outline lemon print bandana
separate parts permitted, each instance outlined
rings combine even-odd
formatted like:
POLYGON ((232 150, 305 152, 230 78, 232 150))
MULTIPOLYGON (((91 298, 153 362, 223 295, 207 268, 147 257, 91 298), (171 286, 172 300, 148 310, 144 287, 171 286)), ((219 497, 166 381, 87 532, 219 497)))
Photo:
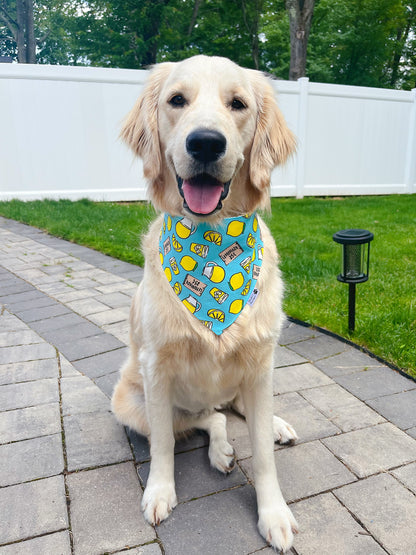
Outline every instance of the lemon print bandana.
POLYGON ((186 217, 175 217, 165 214, 160 234, 159 253, 164 272, 174 292, 187 309, 208 328, 218 336, 234 322, 247 303, 252 304, 258 293, 255 288, 262 262, 263 246, 257 217, 255 213, 250 215, 224 219, 218 227, 204 222, 197 224, 186 217))

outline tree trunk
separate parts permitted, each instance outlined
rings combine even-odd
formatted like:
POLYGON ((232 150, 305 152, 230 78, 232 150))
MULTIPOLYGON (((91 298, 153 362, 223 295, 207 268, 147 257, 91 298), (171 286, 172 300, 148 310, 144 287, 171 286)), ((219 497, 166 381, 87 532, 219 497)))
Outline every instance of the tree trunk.
POLYGON ((203 1, 204 0, 195 0, 193 12, 190 24, 188 29, 187 36, 188 38, 191 37, 192 32, 197 20, 199 9, 203 1))
POLYGON ((291 57, 289 75, 289 80, 296 80, 306 75, 306 67, 307 47, 311 25, 312 18, 315 2, 315 0, 286 0, 286 7, 289 16, 291 57))
POLYGON ((17 30, 17 34, 16 41, 17 45, 18 63, 27 63, 26 45, 25 36, 25 0, 16 0, 16 14, 17 30))
POLYGON ((241 0, 241 4, 243 15, 243 19, 246 27, 250 35, 251 47, 251 53, 255 69, 259 70, 259 56, 260 52, 259 45, 259 24, 260 14, 263 8, 263 0, 255 0, 254 5, 254 12, 252 15, 252 21, 247 9, 246 0, 241 0))
POLYGON ((16 19, 15 32, 13 32, 17 45, 18 63, 36 63, 36 45, 34 27, 33 0, 16 0, 16 19))
POLYGON ((26 8, 26 55, 27 63, 36 64, 36 45, 34 29, 34 21, 33 4, 33 0, 25 0, 26 8))

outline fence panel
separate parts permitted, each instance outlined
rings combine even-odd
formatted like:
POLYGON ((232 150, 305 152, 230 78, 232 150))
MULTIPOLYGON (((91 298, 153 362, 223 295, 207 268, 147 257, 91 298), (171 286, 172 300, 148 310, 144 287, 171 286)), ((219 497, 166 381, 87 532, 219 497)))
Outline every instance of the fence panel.
MULTIPOLYGON (((121 122, 139 95, 146 77, 146 70, 131 70, 12 64, 0 64, 0 199, 77 198, 87 197, 96 200, 142 200, 146 198, 141 162, 135 159, 118 138, 121 122)), ((415 193, 416 159, 416 91, 398 91, 313 83, 304 78, 297 82, 273 81, 280 105, 289 125, 298 137, 298 150, 284 168, 277 168, 272 175, 272 196, 283 196, 372 194, 393 193, 415 193)))

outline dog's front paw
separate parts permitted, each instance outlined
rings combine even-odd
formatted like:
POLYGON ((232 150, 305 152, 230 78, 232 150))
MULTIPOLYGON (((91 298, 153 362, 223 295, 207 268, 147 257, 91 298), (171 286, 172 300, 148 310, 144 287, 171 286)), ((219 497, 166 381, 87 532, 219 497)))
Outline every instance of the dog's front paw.
POLYGON ((151 525, 158 525, 167 518, 177 504, 177 500, 174 485, 172 484, 158 485, 156 484, 147 486, 143 495, 141 507, 145 518, 151 525))
POLYGON ((222 439, 215 440, 211 439, 209 447, 209 457, 211 465, 212 466, 221 472, 227 474, 231 472, 234 468, 235 464, 235 460, 234 451, 231 445, 226 440, 222 439))
POLYGON ((272 547, 280 551, 286 552, 292 546, 293 540, 293 535, 298 532, 298 525, 290 510, 286 504, 279 504, 269 508, 259 510, 259 516, 258 527, 261 534, 272 547))
POLYGON ((293 427, 284 420, 276 416, 273 416, 273 427, 274 441, 280 444, 291 444, 295 443, 298 437, 293 427))

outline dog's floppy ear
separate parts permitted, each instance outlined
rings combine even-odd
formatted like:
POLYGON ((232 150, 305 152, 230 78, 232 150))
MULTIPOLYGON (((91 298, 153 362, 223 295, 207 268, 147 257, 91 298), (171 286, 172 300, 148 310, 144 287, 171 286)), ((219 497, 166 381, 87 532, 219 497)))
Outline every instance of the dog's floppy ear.
POLYGON ((294 153, 296 146, 296 141, 293 134, 289 129, 283 116, 276 102, 274 92, 268 78, 259 72, 255 72, 253 85, 256 93, 258 107, 257 120, 257 126, 251 150, 250 159, 250 179, 252 184, 259 190, 264 190, 269 186, 271 173, 273 169, 276 165, 283 164, 292 153, 294 153))
POLYGON ((164 80, 171 71, 172 63, 163 63, 157 65, 153 68, 143 91, 133 108, 127 116, 120 134, 120 136, 133 151, 138 156, 142 158, 144 175, 150 182, 154 182, 158 179, 162 172, 162 156, 160 146, 158 127, 158 103, 161 87, 164 80))

